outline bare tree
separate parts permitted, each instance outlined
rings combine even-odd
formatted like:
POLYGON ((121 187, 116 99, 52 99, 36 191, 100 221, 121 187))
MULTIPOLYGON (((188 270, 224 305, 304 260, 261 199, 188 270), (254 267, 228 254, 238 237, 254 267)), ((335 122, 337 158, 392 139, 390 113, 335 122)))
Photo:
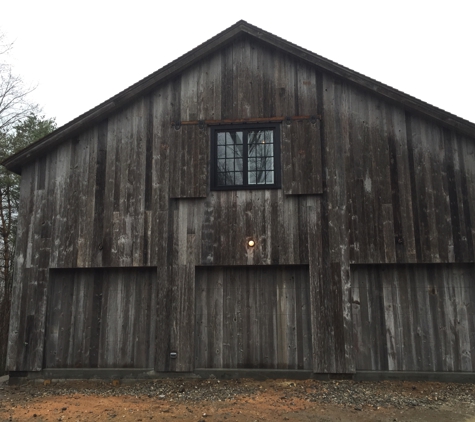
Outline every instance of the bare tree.
POLYGON ((5 35, 0 34, 0 133, 5 134, 11 131, 12 128, 30 114, 39 112, 38 106, 32 103, 28 100, 28 96, 36 87, 27 87, 20 76, 15 74, 11 65, 8 61, 8 56, 14 44, 6 42, 5 35))

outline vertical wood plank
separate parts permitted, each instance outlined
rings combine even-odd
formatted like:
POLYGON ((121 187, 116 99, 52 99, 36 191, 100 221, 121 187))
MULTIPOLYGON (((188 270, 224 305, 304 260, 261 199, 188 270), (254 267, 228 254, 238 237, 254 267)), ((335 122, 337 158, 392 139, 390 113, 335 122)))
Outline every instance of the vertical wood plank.
POLYGON ((320 139, 320 121, 316 120, 314 124, 307 120, 292 122, 290 126, 284 123, 282 129, 282 156, 283 184, 284 192, 288 195, 317 194, 322 192, 321 142, 320 139))
POLYGON ((473 371, 473 360, 469 351, 473 341, 473 325, 468 321, 469 309, 467 305, 472 296, 473 264, 421 264, 400 266, 392 265, 371 265, 357 266, 353 269, 352 276, 353 281, 352 292, 353 302, 358 301, 357 306, 353 306, 354 330, 357 347, 356 364, 358 370, 435 371, 473 371))
POLYGON ((312 336, 310 328, 310 306, 308 266, 254 266, 252 267, 198 267, 196 273, 196 330, 195 335, 196 343, 195 366, 199 368, 241 368, 310 369, 312 364, 311 354, 312 336))

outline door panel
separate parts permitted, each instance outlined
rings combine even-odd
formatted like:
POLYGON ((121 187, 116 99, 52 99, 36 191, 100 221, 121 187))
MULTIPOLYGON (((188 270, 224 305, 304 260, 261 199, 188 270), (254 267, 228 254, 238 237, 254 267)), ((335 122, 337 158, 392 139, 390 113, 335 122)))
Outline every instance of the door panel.
POLYGON ((352 267, 352 312, 354 331, 354 342, 357 370, 436 371, 475 371, 475 355, 472 351, 475 345, 475 266, 471 264, 414 264, 412 265, 360 265, 352 267))
POLYGON ((308 266, 252 266, 248 267, 196 267, 195 368, 252 368, 287 369, 312 369, 312 362, 308 266))
POLYGON ((154 361, 156 289, 157 268, 109 268, 107 269, 60 269, 51 271, 46 324, 44 367, 49 368, 152 368, 154 361))

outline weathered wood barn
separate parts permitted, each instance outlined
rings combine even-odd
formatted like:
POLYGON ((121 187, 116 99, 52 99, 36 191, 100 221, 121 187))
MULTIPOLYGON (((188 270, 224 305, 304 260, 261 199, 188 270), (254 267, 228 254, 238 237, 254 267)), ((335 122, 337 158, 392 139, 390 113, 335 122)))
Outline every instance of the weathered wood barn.
POLYGON ((475 373, 475 274, 474 270, 475 216, 475 125, 317 55, 242 21, 3 162, 8 169, 21 174, 21 197, 7 366, 12 376, 45 375, 55 370, 96 371, 122 368, 150 374, 247 369, 299 371, 303 374, 422 373, 475 373))

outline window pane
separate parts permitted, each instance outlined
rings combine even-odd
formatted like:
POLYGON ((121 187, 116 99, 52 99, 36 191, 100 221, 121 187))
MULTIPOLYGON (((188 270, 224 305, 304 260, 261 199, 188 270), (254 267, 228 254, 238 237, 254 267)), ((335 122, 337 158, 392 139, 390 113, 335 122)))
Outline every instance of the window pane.
POLYGON ((242 173, 243 169, 243 160, 241 159, 236 159, 235 162, 235 170, 237 171, 241 171, 242 173))
POLYGON ((243 183, 243 173, 241 172, 236 172, 235 175, 235 185, 242 185, 243 183))
POLYGON ((228 145, 224 148, 226 148, 226 158, 234 158, 234 146, 232 145, 228 145))
POLYGON ((252 171, 248 173, 248 184, 256 184, 256 172, 252 171))
POLYGON ((230 186, 234 185, 234 172, 224 172, 222 173, 218 173, 218 180, 221 186, 230 186))
POLYGON ((256 155, 256 145, 254 144, 248 144, 248 156, 251 157, 255 157, 256 155))
POLYGON ((274 155, 274 151, 273 144, 266 144, 265 147, 265 155, 269 157, 274 155))
POLYGON ((242 157, 243 155, 243 146, 242 144, 240 145, 236 145, 235 148, 235 153, 236 157, 242 157))
POLYGON ((272 130, 269 130, 265 131, 265 143, 273 143, 273 132, 272 130))
POLYGON ((219 132, 217 135, 217 144, 220 145, 224 145, 225 143, 225 137, 226 133, 224 132, 219 132))
POLYGON ((234 171, 234 159, 226 159, 226 172, 234 171))
POLYGON ((257 144, 260 143, 265 143, 265 133, 268 131, 250 131, 249 134, 249 139, 253 141, 251 142, 257 144))
POLYGON ((273 171, 269 171, 267 172, 266 173, 266 184, 273 184, 274 182, 274 173, 273 171))
POLYGON ((266 159, 261 157, 256 159, 256 170, 261 171, 261 170, 265 170, 265 165, 266 159))
POLYGON ((225 156, 225 146, 223 146, 219 145, 217 149, 218 154, 218 158, 224 158, 225 156))
POLYGON ((256 147, 259 143, 259 136, 260 132, 250 131, 248 134, 248 152, 249 156, 255 157, 257 152, 256 147))
POLYGON ((226 132, 226 145, 230 145, 241 144, 243 143, 242 138, 242 132, 226 132))
POLYGON ((223 159, 218 159, 218 171, 220 172, 224 172, 225 170, 225 160, 223 159))
POLYGON ((218 173, 218 186, 222 186, 226 185, 226 174, 224 173, 218 173))
POLYGON ((265 144, 258 144, 256 148, 256 155, 259 157, 261 157, 265 155, 265 144))
POLYGON ((261 170, 261 171, 256 172, 256 179, 258 184, 263 184, 267 183, 265 181, 266 179, 265 174, 266 174, 265 170, 261 170))
POLYGON ((256 158, 249 158, 248 161, 248 169, 249 171, 253 171, 256 170, 256 158))
POLYGON ((236 132, 236 144, 238 144, 242 145, 243 143, 243 132, 236 132))
POLYGON ((274 158, 272 157, 267 157, 266 160, 265 165, 265 169, 268 170, 274 170, 274 158))

